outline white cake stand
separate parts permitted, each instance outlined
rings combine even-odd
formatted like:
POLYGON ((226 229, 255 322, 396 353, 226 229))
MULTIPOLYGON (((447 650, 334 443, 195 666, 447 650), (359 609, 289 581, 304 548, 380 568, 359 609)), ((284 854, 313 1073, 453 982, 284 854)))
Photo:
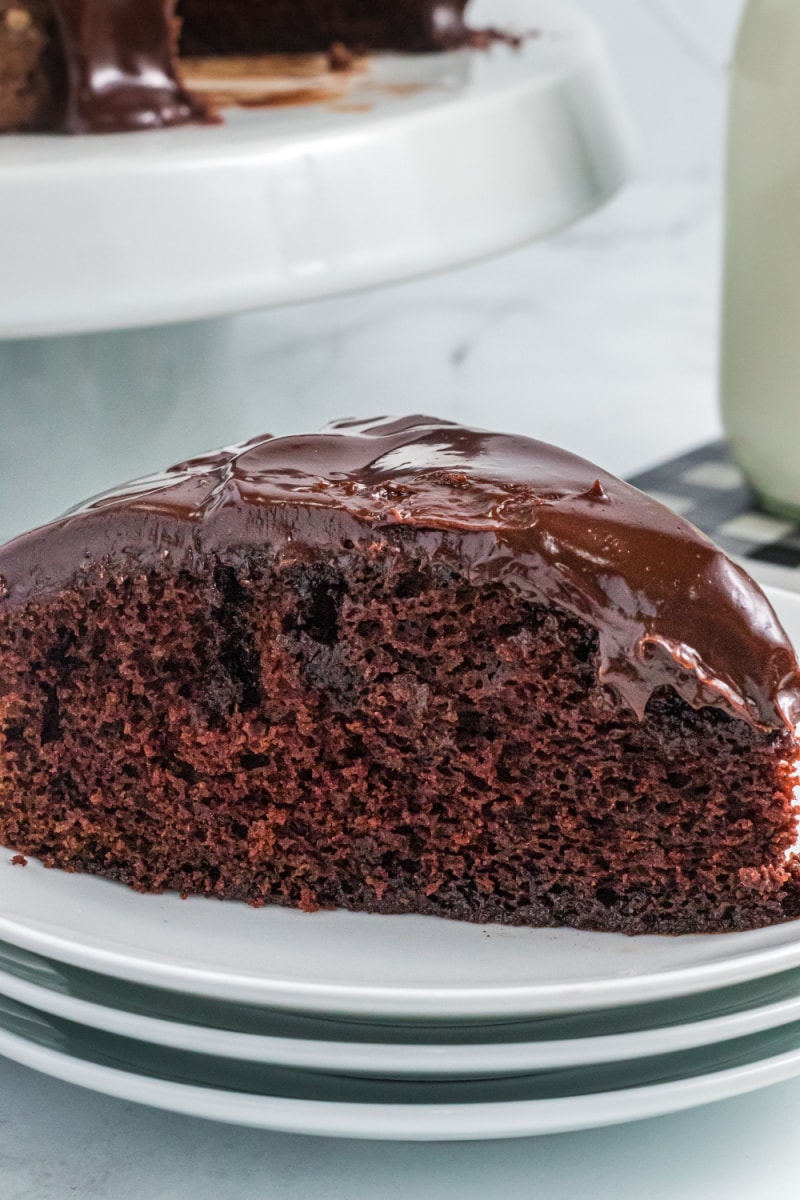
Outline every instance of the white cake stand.
POLYGON ((0 337, 15 338, 157 325, 324 297, 440 270, 537 238, 578 218, 610 196, 625 178, 628 158, 626 130, 601 42, 592 24, 564 0, 480 0, 468 10, 471 22, 530 34, 518 50, 508 45, 427 56, 374 56, 354 73, 331 75, 296 103, 264 108, 226 110, 224 124, 128 135, 84 137, 23 136, 0 139, 0 337))

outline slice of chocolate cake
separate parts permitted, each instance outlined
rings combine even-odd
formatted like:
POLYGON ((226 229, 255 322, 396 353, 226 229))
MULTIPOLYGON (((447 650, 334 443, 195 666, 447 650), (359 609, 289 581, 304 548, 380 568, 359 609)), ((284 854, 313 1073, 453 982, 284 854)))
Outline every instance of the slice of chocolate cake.
POLYGON ((8 850, 152 891, 166 888, 264 903, 437 914, 469 920, 665 932, 738 929, 786 919, 798 913, 792 800, 800 678, 794 652, 761 590, 697 530, 641 493, 581 459, 541 443, 420 418, 339 423, 320 435, 256 439, 124 487, 0 548, 0 838, 8 850))
POLYGON ((178 125, 208 119, 206 107, 181 86, 176 55, 243 55, 324 50, 341 43, 360 49, 426 52, 462 46, 470 37, 463 20, 465 0, 313 0, 113 0, 0 0, 0 132, 40 129, 105 133, 178 125))

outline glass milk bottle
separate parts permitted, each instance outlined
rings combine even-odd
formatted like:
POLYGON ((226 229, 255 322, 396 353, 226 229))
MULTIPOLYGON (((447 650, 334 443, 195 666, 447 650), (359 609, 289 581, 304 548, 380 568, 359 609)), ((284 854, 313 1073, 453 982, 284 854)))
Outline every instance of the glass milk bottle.
POLYGON ((732 70, 729 121, 721 395, 723 423, 735 458, 768 509, 800 517, 800 0, 749 0, 741 25, 732 70))

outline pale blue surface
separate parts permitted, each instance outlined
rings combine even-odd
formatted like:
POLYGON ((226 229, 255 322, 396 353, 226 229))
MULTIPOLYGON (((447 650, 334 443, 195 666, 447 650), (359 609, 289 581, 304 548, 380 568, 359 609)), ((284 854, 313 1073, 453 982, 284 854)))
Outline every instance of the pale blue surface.
POLYGON ((797 1196, 797 1125, 800 1112, 800 1080, 682 1114, 604 1130, 507 1142, 439 1145, 351 1142, 273 1135, 169 1115, 97 1096, 0 1060, 0 1196, 8 1200, 170 1200, 758 1200, 775 1195, 797 1196))

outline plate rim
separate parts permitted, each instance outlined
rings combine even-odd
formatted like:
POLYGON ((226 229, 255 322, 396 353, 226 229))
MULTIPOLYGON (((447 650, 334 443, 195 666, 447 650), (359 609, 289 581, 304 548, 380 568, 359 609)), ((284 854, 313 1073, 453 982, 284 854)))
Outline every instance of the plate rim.
POLYGON ((46 1047, 0 1028, 0 1054, 32 1069, 74 1085, 131 1102, 211 1120, 285 1133, 372 1140, 460 1141, 517 1138, 604 1127, 663 1115, 730 1098, 789 1079, 800 1073, 800 1046, 773 1056, 695 1076, 629 1088, 547 1099, 444 1104, 381 1104, 257 1095, 166 1080, 119 1068, 113 1068, 46 1047))

